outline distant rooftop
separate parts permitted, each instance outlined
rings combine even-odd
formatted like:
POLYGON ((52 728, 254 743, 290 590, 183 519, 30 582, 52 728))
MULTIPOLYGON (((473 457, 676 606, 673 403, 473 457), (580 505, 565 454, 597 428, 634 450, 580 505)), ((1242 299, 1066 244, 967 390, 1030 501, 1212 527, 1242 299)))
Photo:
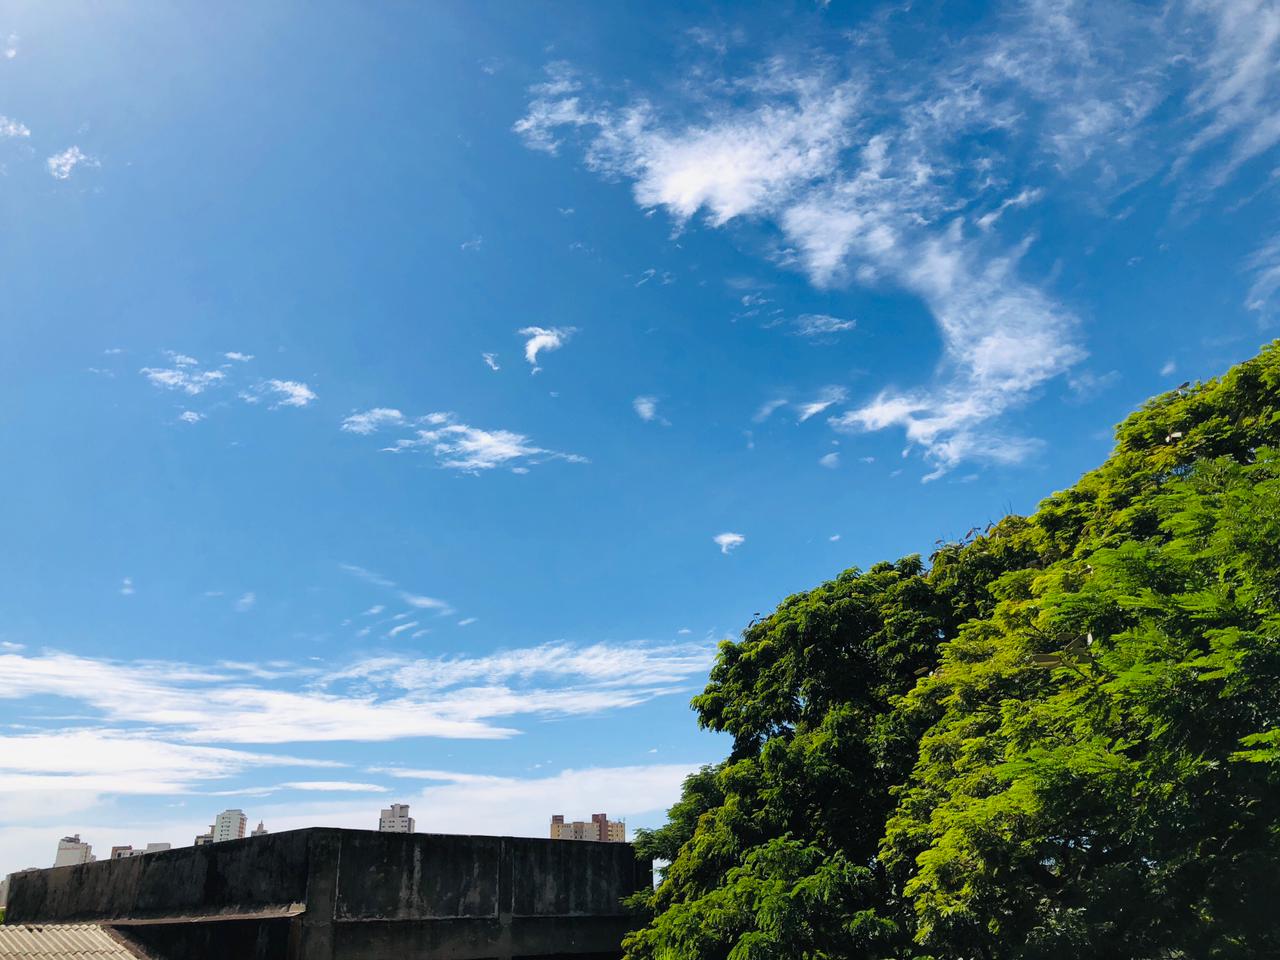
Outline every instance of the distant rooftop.
POLYGON ((25 960, 136 960, 143 955, 137 953, 116 939, 103 927, 96 924, 0 924, 0 958, 21 958, 25 960))

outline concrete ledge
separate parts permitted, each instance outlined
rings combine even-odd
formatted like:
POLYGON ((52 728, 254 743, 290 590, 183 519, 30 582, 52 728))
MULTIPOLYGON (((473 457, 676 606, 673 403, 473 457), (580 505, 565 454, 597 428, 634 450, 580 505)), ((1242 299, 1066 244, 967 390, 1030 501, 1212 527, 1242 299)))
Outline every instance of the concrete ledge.
POLYGON ((620 901, 651 882, 650 864, 638 862, 630 844, 428 834, 397 834, 316 828, 14 876, 8 915, 16 923, 98 922, 110 927, 162 960, 226 956, 256 960, 478 960, 485 958, 617 957, 631 921, 620 901))

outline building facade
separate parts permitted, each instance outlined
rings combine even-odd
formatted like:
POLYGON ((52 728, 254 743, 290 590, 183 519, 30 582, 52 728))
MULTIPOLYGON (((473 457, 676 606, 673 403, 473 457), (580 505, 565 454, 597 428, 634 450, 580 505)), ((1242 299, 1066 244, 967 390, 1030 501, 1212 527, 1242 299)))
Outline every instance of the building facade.
POLYGON ((409 804, 392 804, 389 808, 381 810, 378 829, 381 833, 414 833, 416 828, 415 820, 409 816, 409 804))
POLYGON ((244 838, 246 834, 247 824, 247 817, 241 809, 228 809, 218 814, 212 827, 212 842, 222 842, 244 838))
POLYGON ((268 831, 265 827, 263 821, 260 821, 256 828, 251 832, 251 836, 255 837, 267 835, 268 831))
POLYGON ((620 821, 610 821, 604 813, 592 814, 590 821, 582 821, 566 822, 563 815, 553 815, 551 819, 550 832, 551 839, 566 840, 586 840, 604 842, 625 842, 625 823, 620 821))
POLYGON ((82 842, 79 835, 75 834, 59 840, 54 863, 54 867, 73 865, 94 862, 96 858, 92 854, 92 848, 90 844, 82 842))
POLYGON ((171 849, 171 845, 167 843, 148 843, 145 848, 134 848, 130 845, 115 846, 111 847, 110 859, 115 860, 128 858, 171 849))

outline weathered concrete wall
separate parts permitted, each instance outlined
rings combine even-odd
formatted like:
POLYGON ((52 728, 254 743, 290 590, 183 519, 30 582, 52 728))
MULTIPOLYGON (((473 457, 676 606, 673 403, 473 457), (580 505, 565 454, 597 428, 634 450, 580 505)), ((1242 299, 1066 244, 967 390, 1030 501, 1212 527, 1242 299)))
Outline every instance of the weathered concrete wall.
POLYGON ((311 829, 107 862, 48 870, 15 879, 9 914, 17 922, 103 921, 112 924, 160 957, 177 959, 231 954, 250 960, 468 960, 523 957, 615 957, 630 922, 619 900, 650 882, 650 865, 638 863, 631 845, 527 839, 311 829))
POLYGON ((181 916, 245 915, 305 902, 309 865, 310 831, 296 831, 259 838, 171 850, 126 859, 55 868, 19 875, 13 882, 7 916, 22 922, 71 922, 125 918, 134 920, 181 916))

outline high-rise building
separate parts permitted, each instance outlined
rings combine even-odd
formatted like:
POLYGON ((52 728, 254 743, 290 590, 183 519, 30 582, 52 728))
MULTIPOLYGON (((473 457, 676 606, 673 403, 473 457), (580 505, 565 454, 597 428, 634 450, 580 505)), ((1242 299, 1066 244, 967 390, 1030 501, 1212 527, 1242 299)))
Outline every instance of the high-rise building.
POLYGON ((592 814, 590 822, 578 821, 567 823, 563 815, 553 815, 551 819, 550 834, 551 839, 600 841, 607 842, 625 842, 625 822, 610 821, 604 813, 592 814))
POLYGON ((221 842, 244 838, 246 833, 247 823, 247 817, 241 809, 228 809, 218 814, 212 826, 212 842, 221 842))
POLYGON ((379 832, 410 833, 415 832, 415 820, 409 816, 409 806, 405 804, 392 804, 389 808, 381 810, 378 828, 379 832))
POLYGON ((263 821, 260 820, 258 826, 251 832, 251 836, 255 837, 267 835, 268 831, 265 827, 263 821))
POLYGON ((115 846, 111 847, 110 860, 124 859, 171 849, 170 843, 148 843, 145 848, 134 848, 130 845, 115 846))
POLYGON ((75 834, 59 840, 54 864, 55 867, 93 862, 96 858, 92 854, 92 849, 90 844, 82 842, 79 835, 75 834))
POLYGON ((212 843, 214 838, 214 825, 211 824, 207 832, 196 836, 193 842, 193 846, 200 846, 212 843))

